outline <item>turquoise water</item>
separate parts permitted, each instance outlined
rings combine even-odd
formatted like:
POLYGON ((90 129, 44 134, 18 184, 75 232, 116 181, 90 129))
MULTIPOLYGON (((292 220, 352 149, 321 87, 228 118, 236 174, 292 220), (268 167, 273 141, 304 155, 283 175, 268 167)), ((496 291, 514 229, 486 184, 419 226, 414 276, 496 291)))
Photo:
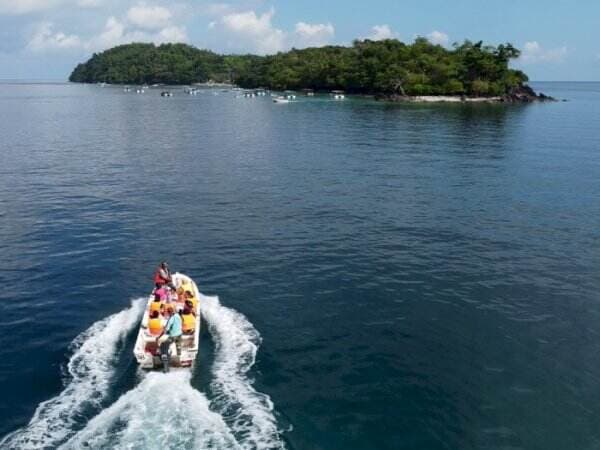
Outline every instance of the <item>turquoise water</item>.
POLYGON ((0 248, 3 262, 0 268, 0 434, 3 447, 132 448, 450 449, 591 449, 600 447, 600 275, 600 83, 546 83, 535 87, 569 102, 522 105, 392 105, 357 98, 339 102, 323 97, 277 106, 267 98, 241 99, 235 93, 208 90, 194 97, 176 91, 173 98, 161 98, 155 89, 141 96, 110 87, 47 84, 0 84, 0 248), (149 292, 153 269, 162 258, 194 278, 207 298, 203 302, 206 313, 199 364, 193 374, 142 374, 136 368, 132 350, 142 297, 149 292))

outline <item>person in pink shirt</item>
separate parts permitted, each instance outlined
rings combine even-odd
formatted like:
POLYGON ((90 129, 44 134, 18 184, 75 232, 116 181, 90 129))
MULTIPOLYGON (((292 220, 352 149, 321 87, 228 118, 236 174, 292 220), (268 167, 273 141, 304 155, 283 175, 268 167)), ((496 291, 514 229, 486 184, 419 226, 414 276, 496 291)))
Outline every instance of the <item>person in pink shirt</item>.
POLYGON ((155 299, 157 295, 160 299, 160 301, 165 302, 168 298, 168 294, 167 289, 163 286, 161 286, 161 287, 155 290, 155 299))

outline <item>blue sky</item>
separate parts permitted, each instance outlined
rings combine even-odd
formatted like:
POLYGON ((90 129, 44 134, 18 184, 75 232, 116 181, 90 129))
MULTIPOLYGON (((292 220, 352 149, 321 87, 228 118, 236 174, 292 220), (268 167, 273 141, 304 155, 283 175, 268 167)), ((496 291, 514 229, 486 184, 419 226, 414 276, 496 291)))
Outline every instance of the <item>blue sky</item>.
POLYGON ((90 55, 115 45, 133 41, 164 42, 183 42, 220 52, 254 52, 264 54, 288 49, 329 44, 347 44, 356 38, 379 39, 393 37, 409 43, 416 36, 425 36, 437 43, 447 46, 467 38, 493 44, 509 41, 523 50, 523 57, 513 65, 525 70, 533 80, 600 80, 600 2, 589 0, 577 2, 558 0, 509 0, 489 2, 478 0, 456 0, 452 2, 439 0, 382 0, 358 1, 328 0, 280 1, 252 0, 212 2, 195 0, 0 0, 0 79, 66 79, 76 63, 85 61, 90 55))

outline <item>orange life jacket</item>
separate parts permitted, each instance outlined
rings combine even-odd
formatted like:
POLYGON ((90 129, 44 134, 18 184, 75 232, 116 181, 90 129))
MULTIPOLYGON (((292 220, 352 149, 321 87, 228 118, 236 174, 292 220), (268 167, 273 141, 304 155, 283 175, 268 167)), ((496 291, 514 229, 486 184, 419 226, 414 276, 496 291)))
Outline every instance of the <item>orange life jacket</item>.
POLYGON ((148 323, 148 328, 151 335, 159 335, 162 331, 163 328, 161 319, 160 318, 156 318, 154 319, 150 319, 148 323))
POLYGON ((155 274, 154 275, 154 283, 157 284, 164 284, 170 281, 169 279, 166 279, 162 277, 160 273, 161 271, 161 267, 159 266, 156 270, 155 274))
POLYGON ((183 314, 181 315, 182 319, 182 331, 186 332, 187 331, 191 331, 195 329, 195 317, 191 314, 183 314))

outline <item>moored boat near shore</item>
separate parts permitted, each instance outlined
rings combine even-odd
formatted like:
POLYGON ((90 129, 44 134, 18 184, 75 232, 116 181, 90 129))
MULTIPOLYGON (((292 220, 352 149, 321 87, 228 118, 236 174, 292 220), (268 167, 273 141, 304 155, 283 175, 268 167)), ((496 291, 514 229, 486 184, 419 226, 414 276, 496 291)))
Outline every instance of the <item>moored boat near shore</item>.
POLYGON ((284 104, 285 103, 290 103, 291 100, 289 98, 282 96, 277 96, 273 98, 273 102, 276 103, 284 104))

